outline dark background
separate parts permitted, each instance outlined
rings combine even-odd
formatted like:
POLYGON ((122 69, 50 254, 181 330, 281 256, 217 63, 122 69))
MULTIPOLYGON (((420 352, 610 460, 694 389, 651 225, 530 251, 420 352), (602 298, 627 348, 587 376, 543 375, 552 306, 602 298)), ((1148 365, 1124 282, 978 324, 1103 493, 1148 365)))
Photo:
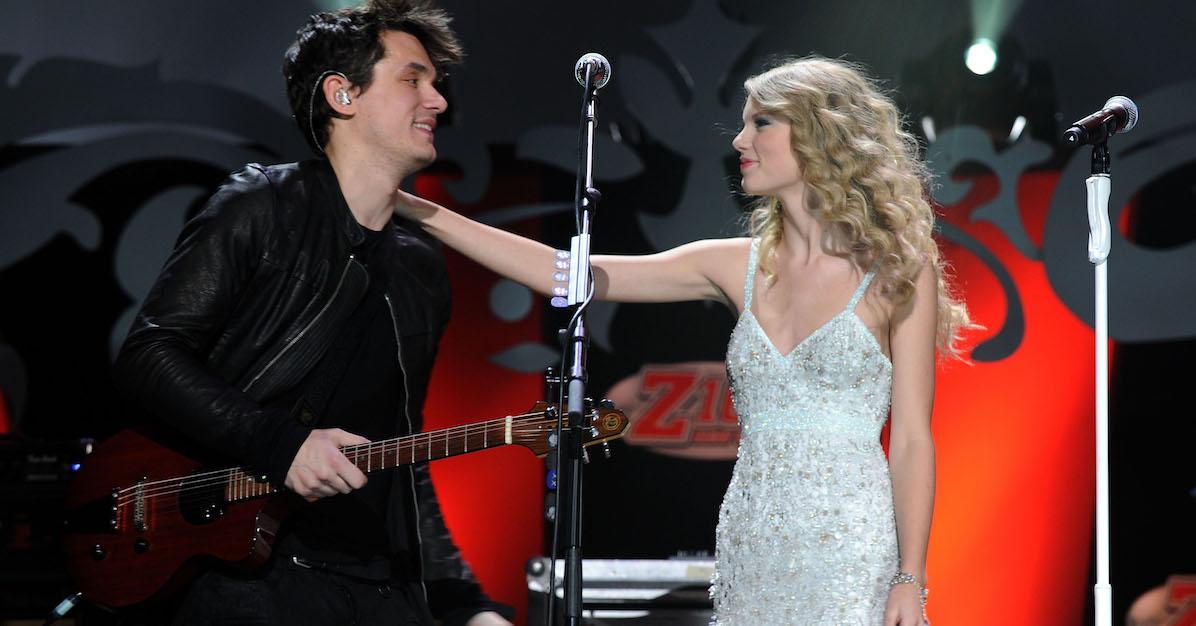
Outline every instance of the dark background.
MULTIPOLYGON (((991 154, 965 159, 939 176, 989 176, 1020 145, 1041 145, 1043 155, 1016 172, 1061 173, 1060 188, 1047 199, 1046 234, 1025 253, 1044 266, 1057 296, 1080 319, 1091 320, 1091 269, 1079 245, 1060 234, 1086 231, 1081 180, 1088 166, 1056 141, 1066 124, 1097 109, 1112 94, 1126 94, 1143 105, 1141 127, 1113 141, 1114 219, 1122 225, 1111 255, 1111 333, 1116 341, 1111 393, 1113 577, 1117 621, 1133 598, 1175 573, 1196 572, 1192 410, 1186 404, 1196 335, 1195 214, 1196 60, 1191 44, 1196 4, 1164 2, 968 2, 612 2, 589 4, 533 0, 522 3, 445 1, 470 55, 446 83, 451 110, 437 136, 443 161, 431 170, 458 204, 510 228, 536 228, 549 243, 564 247, 572 219, 557 209, 572 199, 572 146, 578 94, 569 70, 579 54, 596 49, 613 61, 615 80, 603 93, 598 168, 605 203, 595 247, 603 252, 648 252, 687 240, 735 232, 739 203, 730 196, 735 165, 728 139, 739 125, 741 80, 774 58, 813 52, 862 62, 897 95, 914 129, 927 141, 921 118, 932 117, 937 135, 954 128, 977 128, 993 140, 991 154), (971 77, 962 65, 962 49, 988 14, 1004 15, 990 35, 999 43, 1001 63, 992 77, 971 77), (1018 114, 1029 120, 1022 137, 1011 142, 1007 131, 1018 114), (684 218, 687 207, 711 218, 684 218)), ((54 558, 54 508, 64 486, 56 478, 28 479, 37 458, 75 458, 82 438, 100 438, 116 430, 130 410, 115 395, 108 372, 111 351, 179 228, 225 175, 247 161, 279 162, 308 156, 289 119, 278 70, 282 52, 307 14, 330 5, 279 0, 259 2, 43 2, 9 5, 0 26, 0 338, 0 380, 9 422, 0 505, 0 617, 41 615, 68 587, 54 558)), ((730 462, 684 462, 618 443, 617 456, 587 488, 593 501, 623 500, 629 508, 593 512, 587 555, 633 559, 712 549, 714 516, 730 470, 730 462), (602 532, 630 511, 637 519, 635 533, 602 532)), ((684 304, 607 308, 591 363, 595 388, 607 388, 648 363, 721 360, 732 317, 717 306, 684 304)), ((548 310, 537 324, 535 343, 550 349, 559 317, 548 310)), ((538 361, 512 360, 511 375, 527 377, 538 361)), ((495 312, 456 311, 454 320, 485 320, 495 312)), ((1064 580, 1059 593, 1090 588, 1091 580, 1064 580)), ((1037 383, 1050 386, 1051 363, 1042 363, 1037 383)))

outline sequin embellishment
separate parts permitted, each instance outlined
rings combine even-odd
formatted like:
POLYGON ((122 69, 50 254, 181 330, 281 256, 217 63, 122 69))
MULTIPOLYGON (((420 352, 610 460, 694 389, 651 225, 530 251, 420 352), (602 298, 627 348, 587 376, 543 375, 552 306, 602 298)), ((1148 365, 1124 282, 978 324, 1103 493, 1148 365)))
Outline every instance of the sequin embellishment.
POLYGON ((874 275, 868 272, 846 308, 800 343, 789 355, 782 355, 769 340, 750 310, 758 242, 751 242, 744 310, 731 334, 726 365, 743 433, 733 474, 720 510, 716 536, 716 568, 711 590, 715 613, 712 623, 724 626, 762 625, 882 626, 889 580, 899 564, 889 469, 878 439, 887 417, 891 398, 892 365, 854 310, 874 275))

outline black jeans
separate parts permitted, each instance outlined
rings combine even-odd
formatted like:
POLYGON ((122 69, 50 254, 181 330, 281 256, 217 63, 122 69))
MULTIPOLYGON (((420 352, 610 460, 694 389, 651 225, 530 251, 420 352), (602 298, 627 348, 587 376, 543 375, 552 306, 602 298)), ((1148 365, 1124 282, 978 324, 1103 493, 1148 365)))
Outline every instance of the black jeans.
POLYGON ((341 625, 370 626, 375 625, 432 626, 433 622, 420 583, 373 580, 298 565, 286 557, 279 555, 269 563, 262 577, 249 579, 234 577, 215 572, 207 572, 197 579, 174 618, 175 626, 306 626, 341 625))

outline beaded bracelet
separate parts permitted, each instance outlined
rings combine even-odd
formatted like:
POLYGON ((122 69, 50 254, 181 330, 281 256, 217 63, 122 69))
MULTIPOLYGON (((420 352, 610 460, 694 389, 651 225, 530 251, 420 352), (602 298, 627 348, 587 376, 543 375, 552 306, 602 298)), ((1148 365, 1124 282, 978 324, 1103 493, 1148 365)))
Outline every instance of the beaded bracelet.
POLYGON ((891 579, 889 583, 890 587, 896 586, 902 584, 911 584, 918 586, 917 578, 912 574, 902 571, 897 571, 891 579))
POLYGON ((916 577, 912 574, 902 571, 898 571, 890 580, 889 584, 891 588, 902 584, 913 584, 919 591, 919 596, 924 610, 928 595, 928 588, 919 584, 916 577))
POLYGON ((571 264, 571 252, 566 250, 556 250, 554 255, 553 272, 552 276, 553 282, 551 303, 552 307, 563 308, 568 306, 569 285, 571 264))

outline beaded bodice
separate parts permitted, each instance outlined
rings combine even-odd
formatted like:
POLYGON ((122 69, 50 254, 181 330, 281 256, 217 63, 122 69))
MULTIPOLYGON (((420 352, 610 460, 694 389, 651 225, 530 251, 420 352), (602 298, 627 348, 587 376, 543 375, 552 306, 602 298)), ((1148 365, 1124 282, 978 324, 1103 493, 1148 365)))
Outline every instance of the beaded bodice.
POLYGON ((878 436, 889 412, 892 365, 854 310, 874 277, 868 271, 845 308, 786 354, 781 354, 762 329, 751 310, 753 280, 757 270, 757 242, 752 242, 745 291, 745 308, 729 340, 727 367, 742 432, 737 461, 720 510, 716 539, 716 568, 710 591, 715 611, 712 624, 723 626, 883 626, 889 579, 897 568, 898 553, 890 476, 878 436))
POLYGON ((751 310, 754 277, 757 270, 757 241, 752 241, 750 252, 743 313, 731 334, 726 362, 733 393, 733 400, 745 437, 757 432, 776 429, 833 431, 875 441, 887 417, 891 390, 891 362, 881 351, 873 335, 856 314, 855 309, 875 274, 868 272, 844 309, 802 341, 788 355, 782 355, 766 335, 751 310))

